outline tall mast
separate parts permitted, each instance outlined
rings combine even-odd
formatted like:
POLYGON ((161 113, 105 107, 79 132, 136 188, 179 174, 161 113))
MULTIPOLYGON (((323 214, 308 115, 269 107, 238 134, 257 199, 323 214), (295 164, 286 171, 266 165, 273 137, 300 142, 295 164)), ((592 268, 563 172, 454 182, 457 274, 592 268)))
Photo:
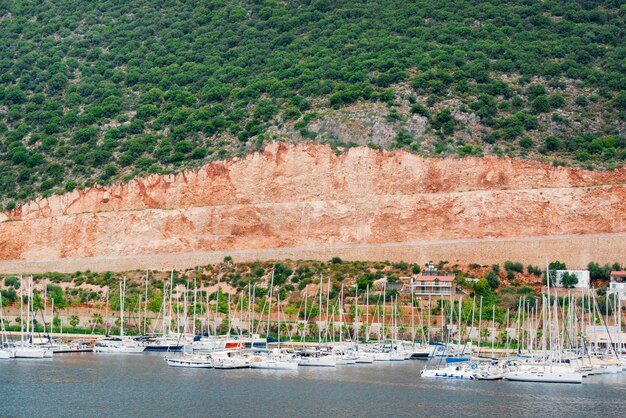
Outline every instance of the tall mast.
POLYGON ((414 294, 411 287, 411 324, 412 332, 411 330, 412 338, 412 342, 414 346, 415 344, 415 328, 414 309, 414 294))
MULTIPOLYGON (((382 319, 382 325, 381 336, 384 344, 385 336, 385 323, 386 303, 386 283, 387 282, 383 283, 383 298, 382 319)), ((380 336, 379 339, 380 341, 380 336)))
POLYGON ((268 318, 266 326, 266 338, 269 337, 270 324, 271 318, 271 311, 272 303, 273 287, 275 270, 272 270, 271 280, 270 284, 269 295, 269 303, 268 314, 268 318))
POLYGON ((209 292, 207 290, 206 295, 206 304, 205 308, 206 312, 206 322, 207 332, 207 336, 210 336, 210 314, 209 316, 210 308, 209 292))
POLYGON ((145 290, 144 311, 143 332, 144 336, 146 334, 147 320, 147 316, 148 296, 148 280, 149 272, 147 269, 146 273, 145 284, 145 290))
POLYGON ((329 275, 327 289, 326 306, 326 310, 325 331, 325 339, 327 342, 328 336, 330 320, 329 318, 330 304, 330 284, 331 284, 330 280, 330 276, 329 275))
POLYGON ((619 289, 616 293, 617 300, 616 311, 618 316, 617 320, 618 324, 617 333, 618 331, 618 347, 619 349, 618 354, 618 358, 622 357, 623 348, 622 350, 622 341, 621 336, 622 332, 622 328, 621 299, 621 292, 619 289))
POLYGON ((356 286, 355 297, 355 343, 358 349, 359 337, 358 333, 359 331, 359 307, 358 302, 359 304, 358 297, 358 285, 356 286))
POLYGON ((480 298, 479 308, 479 312, 478 331, 479 336, 478 343, 478 355, 480 355, 481 339, 481 334, 482 316, 483 298, 482 294, 480 298))
POLYGON ((5 342, 5 327, 3 317, 3 310, 2 295, 0 291, 0 342, 0 347, 3 347, 5 342))
POLYGON ((277 347, 280 348, 280 293, 277 293, 277 347))
POLYGON ((247 286, 248 296, 248 310, 247 315, 248 319, 247 323, 248 333, 248 337, 251 338, 252 336, 252 331, 251 309, 252 305, 251 304, 252 301, 251 296, 251 289, 250 285, 247 286))
POLYGON ((195 337, 196 333, 196 326, 197 314, 196 310, 197 302, 197 270, 195 272, 194 279, 194 283, 193 304, 193 334, 195 337))
MULTIPOLYGON (((256 306, 256 285, 253 285, 252 292, 251 307, 252 307, 256 306)), ((254 324, 255 318, 256 315, 254 310, 251 308, 251 314, 252 324, 254 324)))
POLYGON ((302 341, 306 343, 306 339, 307 325, 308 325, 307 320, 307 311, 308 291, 308 286, 305 286, 304 307, 304 317, 303 319, 304 323, 302 337, 302 341))
POLYGON ((428 297, 428 339, 427 343, 430 343, 430 328, 431 320, 432 308, 431 304, 432 300, 429 294, 428 297))
POLYGON ((167 282, 164 278, 163 283, 162 304, 161 311, 163 316, 162 321, 162 335, 165 336, 166 334, 166 327, 167 305, 167 282))
POLYGON ((20 274, 20 339, 22 347, 24 346, 24 327, 23 308, 23 281, 22 274, 20 274))
POLYGON ((366 342, 369 342, 369 284, 367 284, 366 289, 366 327, 365 332, 366 342))
POLYGON ((53 332, 54 320, 54 298, 51 298, 51 312, 50 325, 51 333, 53 332))
POLYGON ((231 295, 229 291, 228 293, 228 330, 227 334, 230 338, 231 323, 231 309, 230 311, 231 305, 231 295))
POLYGON ((109 320, 108 316, 109 302, 109 286, 107 285, 106 301, 105 314, 105 336, 108 336, 108 328, 109 320))
POLYGON ((321 345, 321 328, 322 308, 322 294, 323 280, 323 276, 324 275, 320 274, 319 294, 319 298, 318 319, 318 345, 321 345))
POLYGON ((459 349, 461 345, 461 323, 462 303, 462 297, 463 296, 459 295, 459 300, 458 319, 458 345, 459 349))
MULTIPOLYGON (((120 337, 123 337, 123 332, 124 332, 123 328, 124 320, 124 294, 122 282, 121 280, 119 284, 120 288, 120 337)), ((125 277, 124 280, 125 282, 125 277)))
MULTIPOLYGON (((187 281, 184 288, 183 303, 183 308, 184 312, 183 317, 183 324, 182 331, 183 335, 188 333, 188 281, 187 281)), ((179 316, 180 319, 180 309, 178 305, 179 316)))
POLYGON ((240 308, 239 327, 239 333, 241 338, 243 334, 243 321, 244 317, 243 313, 244 307, 244 299, 243 294, 244 296, 243 289, 240 293, 240 308))
POLYGON ((492 355, 493 357, 495 339, 495 335, 496 331, 495 326, 495 304, 493 304, 492 307, 492 342, 491 347, 492 355))
POLYGON ((506 324, 507 324, 506 327, 505 331, 506 333, 506 351, 508 355, 509 348, 509 344, 510 340, 509 336, 510 316, 510 312, 508 308, 507 307, 506 324))
POLYGON ((43 317, 44 333, 46 330, 47 310, 47 280, 44 280, 43 286, 44 294, 44 303, 43 301, 44 307, 43 317))
POLYGON ((339 342, 342 343, 343 341, 343 314, 342 316, 343 308, 343 284, 342 282, 341 287, 340 295, 339 314, 340 329, 339 338, 339 342))
POLYGON ((546 272, 547 294, 547 313, 548 335, 548 345, 552 351, 552 323, 551 308, 550 285, 550 273, 549 266, 548 257, 546 257, 546 272))
POLYGON ((26 330, 29 340, 30 338, 30 343, 32 343, 31 315, 32 303, 32 298, 31 293, 32 293, 30 276, 27 281, 27 321, 26 330))
MULTIPOLYGON (((169 296, 169 305, 168 328, 168 334, 171 334, 171 326, 173 315, 172 311, 173 299, 172 301, 173 295, 173 282, 174 270, 172 270, 171 273, 170 277, 169 296)), ((218 293, 219 291, 219 283, 218 285, 218 293)))

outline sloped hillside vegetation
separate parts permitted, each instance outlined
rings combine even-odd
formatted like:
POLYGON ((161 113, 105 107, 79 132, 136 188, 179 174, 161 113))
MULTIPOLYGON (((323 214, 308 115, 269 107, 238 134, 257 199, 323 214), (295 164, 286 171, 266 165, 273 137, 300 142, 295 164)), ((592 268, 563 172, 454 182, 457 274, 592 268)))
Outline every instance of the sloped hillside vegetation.
POLYGON ((342 110, 358 108, 391 127, 391 140, 373 146, 404 148, 426 155, 455 156, 492 154, 545 159, 554 163, 610 168, 621 165, 626 157, 626 49, 623 38, 626 6, 622 1, 508 0, 504 1, 436 0, 399 1, 325 0, 282 1, 272 0, 146 1, 10 0, 0 3, 0 202, 9 211, 22 201, 93 185, 127 180, 144 174, 171 172, 260 149, 266 139, 326 141, 342 147, 352 145, 315 122, 342 117, 342 110))

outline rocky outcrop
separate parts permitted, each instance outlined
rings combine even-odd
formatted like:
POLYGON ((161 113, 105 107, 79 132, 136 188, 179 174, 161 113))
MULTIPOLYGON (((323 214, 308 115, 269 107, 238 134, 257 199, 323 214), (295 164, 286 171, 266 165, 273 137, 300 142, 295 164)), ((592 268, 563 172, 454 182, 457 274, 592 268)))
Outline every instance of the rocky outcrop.
MULTIPOLYGON (((309 257, 313 248, 329 250, 359 246, 424 245, 428 242, 519 239, 607 234, 615 238, 626 232, 626 170, 608 171, 588 171, 552 166, 536 162, 493 157, 458 159, 423 158, 403 151, 387 152, 361 147, 337 154, 329 146, 273 143, 263 151, 243 158, 209 164, 199 170, 164 176, 156 175, 109 187, 96 187, 31 202, 5 214, 0 227, 0 271, 15 269, 17 260, 61 262, 71 259, 82 259, 88 268, 90 259, 110 259, 114 271, 116 257, 168 254, 248 251, 259 256, 259 251, 301 248, 309 257)), ((600 260, 599 250, 586 248, 584 257, 600 260)), ((430 258, 455 259, 454 254, 428 254, 430 258)))

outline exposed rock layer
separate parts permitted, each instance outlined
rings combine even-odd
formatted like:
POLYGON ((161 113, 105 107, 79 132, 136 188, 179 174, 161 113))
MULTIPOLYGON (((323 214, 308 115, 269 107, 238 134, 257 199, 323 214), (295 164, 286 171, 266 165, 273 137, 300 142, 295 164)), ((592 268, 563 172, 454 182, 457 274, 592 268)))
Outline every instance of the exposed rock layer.
MULTIPOLYGON (((212 163, 199 170, 175 175, 149 177, 110 187, 96 187, 36 201, 20 207, 0 220, 0 271, 15 271, 23 260, 24 269, 38 270, 31 262, 57 263, 59 271, 80 259, 85 268, 118 270, 115 260, 174 253, 221 254, 229 252, 249 254, 248 258, 280 258, 280 249, 291 256, 327 257, 329 252, 355 257, 391 259, 404 256, 424 258, 488 262, 471 256, 472 242, 500 242, 488 255, 505 259, 512 243, 532 237, 555 237, 576 235, 575 239, 556 239, 564 245, 586 242, 566 251, 572 262, 601 261, 608 256, 626 258, 626 171, 586 171, 506 158, 427 159, 404 152, 381 152, 366 148, 353 148, 339 156, 324 145, 292 145, 272 143, 261 153, 220 163, 212 163), (413 254, 382 251, 358 252, 358 248, 376 249, 385 247, 414 246, 413 254), (610 234, 610 255, 601 246, 588 243, 603 241, 600 234, 610 234), (453 242, 469 244, 468 249, 455 253, 453 242), (582 239, 587 234, 596 236, 591 241, 582 239), (101 267, 103 258, 111 263, 101 267)), ((521 262, 537 262, 541 245, 527 245, 528 255, 514 253, 521 262)))

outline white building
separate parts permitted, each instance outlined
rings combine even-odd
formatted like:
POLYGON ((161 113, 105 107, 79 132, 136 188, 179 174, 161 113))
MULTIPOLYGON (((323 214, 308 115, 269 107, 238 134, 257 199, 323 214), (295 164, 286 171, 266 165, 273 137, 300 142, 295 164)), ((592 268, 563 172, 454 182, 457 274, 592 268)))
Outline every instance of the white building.
POLYGON ((431 262, 421 275, 411 278, 409 283, 404 287, 404 291, 412 292, 416 297, 433 296, 447 296, 454 295, 455 291, 455 287, 454 282, 455 278, 455 274, 441 274, 431 262))
POLYGON ((419 276, 413 279, 412 282, 407 285, 408 290, 418 297, 429 296, 447 296, 454 295, 455 288, 454 283, 455 276, 437 275, 439 276, 419 276))
POLYGON ((626 300, 626 271, 612 271, 610 274, 610 282, 608 290, 608 293, 619 293, 621 302, 626 300))
POLYGON ((582 288, 586 289, 590 287, 590 274, 588 270, 556 270, 556 283, 557 287, 563 287, 562 282, 562 277, 564 273, 572 274, 576 275, 578 281, 574 288, 582 288))
POLYGON ((620 331, 617 326, 604 326, 588 325, 586 328, 586 336, 592 349, 597 350, 601 350, 605 349, 612 344, 615 348, 619 352, 618 348, 620 345, 623 350, 626 345, 626 333, 620 331))

